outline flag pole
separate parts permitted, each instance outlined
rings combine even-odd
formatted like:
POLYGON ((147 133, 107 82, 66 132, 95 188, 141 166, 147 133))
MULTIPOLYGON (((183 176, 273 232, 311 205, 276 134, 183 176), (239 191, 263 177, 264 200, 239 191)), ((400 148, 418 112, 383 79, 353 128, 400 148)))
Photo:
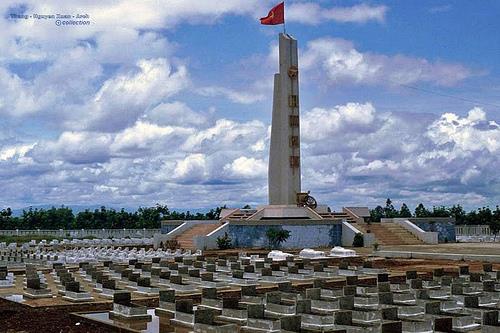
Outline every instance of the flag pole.
POLYGON ((286 27, 285 12, 285 1, 283 1, 283 13, 284 11, 283 16, 283 32, 285 36, 286 34, 286 27))

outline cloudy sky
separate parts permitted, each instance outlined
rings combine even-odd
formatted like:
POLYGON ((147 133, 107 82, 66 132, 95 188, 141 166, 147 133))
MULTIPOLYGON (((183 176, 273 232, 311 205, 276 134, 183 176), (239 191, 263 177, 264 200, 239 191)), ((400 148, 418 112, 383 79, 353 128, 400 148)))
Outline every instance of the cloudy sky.
MULTIPOLYGON (((0 1, 0 208, 53 204, 131 207, 161 203, 180 209, 267 203, 267 170, 273 74, 277 69, 277 37, 281 26, 261 26, 258 20, 278 1, 256 0, 186 0, 144 1, 114 0, 64 1, 0 1), (34 18, 34 15, 88 14, 89 25, 59 26, 54 18, 34 18)), ((498 1, 483 1, 479 7, 472 1, 431 1, 286 1, 287 31, 299 40, 301 95, 302 167, 303 188, 336 210, 345 205, 366 205, 372 207, 390 197, 397 204, 461 204, 468 208, 499 204, 500 194, 500 21, 498 1)))

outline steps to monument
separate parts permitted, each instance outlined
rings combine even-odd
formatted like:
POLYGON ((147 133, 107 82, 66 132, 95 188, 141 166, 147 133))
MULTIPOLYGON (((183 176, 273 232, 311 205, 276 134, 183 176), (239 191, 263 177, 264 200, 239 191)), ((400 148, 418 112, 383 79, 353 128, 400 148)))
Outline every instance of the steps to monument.
POLYGON ((369 230, 374 235, 377 242, 381 245, 419 245, 424 244, 421 240, 417 238, 411 233, 402 227, 395 223, 379 223, 363 224, 359 223, 355 225, 359 230, 365 233, 369 230))
POLYGON ((240 211, 235 212, 229 215, 227 218, 234 219, 244 220, 247 219, 255 213, 256 212, 245 212, 240 210, 240 211))
POLYGON ((196 236, 205 236, 219 227, 220 227, 220 224, 201 223, 194 225, 175 238, 180 248, 187 249, 194 249, 194 242, 193 238, 196 236))
POLYGON ((326 213, 319 213, 320 216, 324 219, 344 219, 348 222, 351 223, 355 223, 354 219, 352 217, 345 213, 341 212, 330 212, 326 213))

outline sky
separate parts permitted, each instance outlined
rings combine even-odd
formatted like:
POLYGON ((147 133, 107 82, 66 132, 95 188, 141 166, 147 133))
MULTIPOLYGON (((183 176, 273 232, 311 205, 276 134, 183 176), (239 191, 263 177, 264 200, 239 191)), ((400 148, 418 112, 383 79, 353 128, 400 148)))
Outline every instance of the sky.
MULTIPOLYGON (((188 0, 142 1, 112 0, 64 1, 0 1, 0 208, 18 208, 33 205, 103 205, 119 208, 162 204, 181 209, 226 206, 259 205, 267 203, 267 170, 272 100, 272 78, 278 67, 277 38, 283 26, 260 26, 259 21, 277 1, 259 0, 188 0)), ((343 206, 377 206, 390 197, 397 206, 405 202, 412 208, 421 202, 428 206, 460 204, 469 209, 500 204, 500 26, 498 1, 430 1, 289 1, 285 1, 286 30, 299 41, 302 186, 321 203, 338 210, 343 206)))

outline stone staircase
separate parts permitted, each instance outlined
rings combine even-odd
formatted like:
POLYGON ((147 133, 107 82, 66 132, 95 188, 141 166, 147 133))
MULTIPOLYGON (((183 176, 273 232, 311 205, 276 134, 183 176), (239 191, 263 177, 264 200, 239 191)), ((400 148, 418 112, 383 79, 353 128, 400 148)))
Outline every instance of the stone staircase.
POLYGON ((377 242, 381 245, 421 245, 425 243, 416 237, 411 233, 399 225, 395 223, 371 223, 370 225, 363 223, 358 223, 354 225, 354 226, 365 234, 369 230, 373 234, 377 242))
POLYGON ((320 216, 325 219, 344 219, 348 222, 351 223, 355 223, 355 220, 349 215, 343 212, 329 212, 327 213, 319 213, 320 216))
POLYGON ((195 224, 190 228, 186 230, 181 234, 174 238, 178 243, 179 247, 185 249, 191 249, 191 250, 195 249, 193 238, 196 236, 205 236, 222 225, 218 223, 216 224, 204 223, 199 224, 195 224))
POLYGON ((234 220, 246 220, 257 212, 257 210, 253 209, 240 209, 238 210, 237 210, 226 217, 227 218, 234 220))

